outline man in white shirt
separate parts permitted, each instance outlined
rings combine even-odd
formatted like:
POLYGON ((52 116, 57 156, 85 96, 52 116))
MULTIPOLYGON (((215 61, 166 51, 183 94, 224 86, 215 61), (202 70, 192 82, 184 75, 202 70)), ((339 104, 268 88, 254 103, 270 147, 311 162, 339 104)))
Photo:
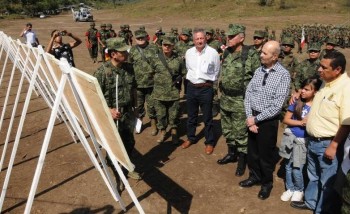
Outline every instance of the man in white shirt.
POLYGON ((26 42, 27 44, 31 44, 33 47, 37 47, 39 45, 39 41, 37 37, 35 32, 32 29, 32 25, 31 23, 27 23, 26 26, 22 32, 21 31, 20 37, 24 37, 26 38, 26 42))
POLYGON ((213 82, 217 80, 220 68, 220 57, 216 50, 207 45, 205 33, 204 29, 195 29, 193 35, 193 41, 195 46, 186 51, 186 56, 185 54, 187 72, 186 79, 188 79, 186 101, 188 114, 187 129, 187 135, 188 139, 182 144, 182 148, 185 149, 197 142, 195 134, 197 125, 199 107, 201 108, 203 115, 203 119, 205 126, 204 134, 206 139, 205 144, 205 154, 211 155, 214 149, 214 138, 212 124, 213 117, 212 117, 213 87, 213 82))

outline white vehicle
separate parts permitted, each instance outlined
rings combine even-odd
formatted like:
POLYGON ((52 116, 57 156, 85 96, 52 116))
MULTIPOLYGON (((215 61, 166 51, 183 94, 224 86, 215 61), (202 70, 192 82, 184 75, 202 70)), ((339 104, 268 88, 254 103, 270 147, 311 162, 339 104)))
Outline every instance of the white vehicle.
POLYGON ((79 21, 81 22, 85 22, 85 21, 89 22, 93 21, 93 16, 90 12, 90 9, 89 9, 85 7, 80 6, 78 11, 77 11, 72 8, 73 20, 77 22, 79 21))

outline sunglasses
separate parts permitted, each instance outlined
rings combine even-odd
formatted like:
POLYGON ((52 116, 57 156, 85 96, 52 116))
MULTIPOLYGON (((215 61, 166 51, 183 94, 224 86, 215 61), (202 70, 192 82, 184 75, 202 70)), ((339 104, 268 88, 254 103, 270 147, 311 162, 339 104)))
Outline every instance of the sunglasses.
POLYGON ((264 38, 262 37, 253 37, 254 40, 262 40, 264 38))

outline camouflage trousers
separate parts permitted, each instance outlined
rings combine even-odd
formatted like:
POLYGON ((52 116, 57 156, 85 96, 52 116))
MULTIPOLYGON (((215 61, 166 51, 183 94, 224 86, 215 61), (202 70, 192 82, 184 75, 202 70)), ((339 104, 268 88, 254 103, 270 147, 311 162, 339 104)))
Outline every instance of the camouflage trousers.
POLYGON ((220 99, 219 101, 218 88, 218 81, 215 81, 213 84, 214 95, 213 100, 213 106, 215 105, 219 106, 219 103, 220 99))
POLYGON ((155 107, 157 114, 157 128, 160 130, 165 130, 169 125, 169 128, 176 128, 179 126, 180 122, 180 107, 179 100, 169 101, 165 101, 155 100, 155 107))
POLYGON ((116 125, 117 125, 117 129, 122 140, 125 148, 128 155, 131 156, 132 152, 134 149, 135 143, 134 134, 135 122, 135 118, 134 114, 131 109, 131 106, 121 111, 122 115, 122 117, 117 121, 115 121, 116 125))
POLYGON ((90 57, 90 58, 94 59, 97 58, 98 54, 98 45, 96 44, 97 45, 92 45, 92 47, 90 48, 88 48, 89 53, 90 57))
POLYGON ((149 87, 151 88, 137 88, 137 104, 138 116, 139 118, 143 118, 146 115, 145 102, 147 106, 147 113, 150 119, 155 119, 157 115, 156 116, 156 111, 154 106, 154 102, 155 102, 151 95, 153 90, 153 87, 149 87))
POLYGON ((225 138, 226 138, 226 142, 228 145, 232 145, 237 147, 238 152, 241 152, 247 154, 248 134, 248 130, 245 123, 246 117, 244 110, 241 112, 233 112, 227 111, 221 108, 220 110, 221 116, 221 121, 222 133, 225 138))
POLYGON ((100 44, 99 48, 101 56, 102 63, 103 62, 107 61, 105 59, 105 54, 106 46, 104 49, 100 44))

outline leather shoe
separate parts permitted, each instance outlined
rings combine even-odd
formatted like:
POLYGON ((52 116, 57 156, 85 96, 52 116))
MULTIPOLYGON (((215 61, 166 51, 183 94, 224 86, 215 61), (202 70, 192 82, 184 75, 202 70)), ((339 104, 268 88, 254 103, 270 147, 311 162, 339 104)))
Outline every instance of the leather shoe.
POLYGON ((252 177, 249 177, 249 178, 240 182, 239 181, 239 186, 246 188, 247 187, 252 187, 252 186, 260 184, 260 181, 252 177))
POLYGON ((262 200, 263 200, 267 199, 270 195, 271 191, 273 187, 272 185, 263 185, 262 184, 261 189, 258 194, 258 198, 262 200))
POLYGON ((291 205, 291 207, 298 209, 308 210, 312 210, 312 209, 308 207, 305 203, 306 202, 300 201, 292 201, 290 205, 291 205))
POLYGON ((217 160, 217 163, 221 165, 222 165, 232 162, 237 162, 237 155, 235 154, 228 154, 221 159, 217 160))
POLYGON ((184 149, 185 149, 191 146, 192 144, 189 140, 185 140, 182 144, 181 146, 183 150, 184 149))
POLYGON ((214 150, 214 147, 211 145, 206 145, 205 149, 205 153, 208 155, 212 154, 214 150))

